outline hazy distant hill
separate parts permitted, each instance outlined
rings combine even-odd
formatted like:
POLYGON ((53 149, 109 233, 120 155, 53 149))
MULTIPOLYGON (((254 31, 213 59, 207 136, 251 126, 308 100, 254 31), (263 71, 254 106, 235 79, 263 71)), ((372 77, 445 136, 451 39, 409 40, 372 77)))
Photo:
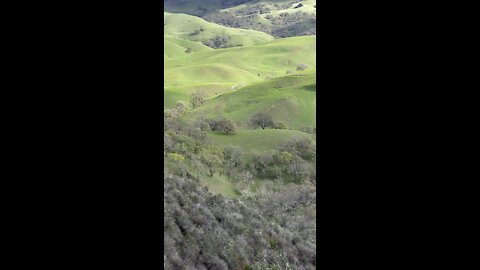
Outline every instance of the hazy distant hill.
POLYGON ((211 22, 226 26, 237 28, 257 30, 279 37, 286 37, 316 34, 316 0, 164 0, 165 6, 165 11, 170 12, 190 14, 201 17, 211 22))
POLYGON ((217 11, 226 8, 240 5, 245 3, 252 2, 257 2, 254 0, 164 0, 164 11, 171 12, 193 14, 191 15, 201 16, 211 12, 217 11))

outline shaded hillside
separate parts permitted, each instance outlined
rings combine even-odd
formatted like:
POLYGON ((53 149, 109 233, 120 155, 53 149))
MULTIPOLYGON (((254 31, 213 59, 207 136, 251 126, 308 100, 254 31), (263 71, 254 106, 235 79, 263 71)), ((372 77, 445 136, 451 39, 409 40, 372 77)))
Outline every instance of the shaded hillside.
POLYGON ((164 11, 176 13, 185 13, 197 16, 201 16, 209 13, 218 11, 222 9, 231 7, 239 5, 250 2, 254 2, 256 0, 164 0, 164 11))
POLYGON ((316 34, 316 0, 229 0, 190 0, 186 1, 170 0, 165 0, 165 10, 169 12, 190 14, 201 17, 210 22, 230 27, 255 30, 264 32, 279 37, 288 37, 295 36, 312 35, 316 34))

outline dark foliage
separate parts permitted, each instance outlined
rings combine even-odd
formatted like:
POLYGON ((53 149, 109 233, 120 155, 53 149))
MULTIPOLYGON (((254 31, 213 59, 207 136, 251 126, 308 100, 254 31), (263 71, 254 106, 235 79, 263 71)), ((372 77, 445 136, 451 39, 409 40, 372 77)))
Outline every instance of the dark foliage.
POLYGON ((275 191, 268 197, 253 197, 242 201, 238 200, 227 199, 218 195, 213 195, 193 181, 173 176, 167 175, 164 180, 164 269, 225 269, 316 269, 315 221, 314 212, 316 193, 314 188, 302 186, 293 186, 275 191))
MULTIPOLYGON (((311 14, 299 11, 292 13, 283 12, 279 16, 273 16, 269 14, 274 11, 281 11, 292 7, 299 8, 303 6, 300 0, 294 0, 283 3, 270 2, 266 1, 259 3, 252 0, 204 0, 200 1, 182 0, 164 0, 168 11, 175 12, 187 13, 192 15, 199 16, 208 21, 230 27, 255 30, 264 32, 279 37, 287 37, 309 35, 316 35, 316 15, 311 14), (223 9, 240 5, 247 4, 241 8, 229 11, 220 11, 223 9), (260 16, 264 16, 270 23, 261 23, 260 16)), ((227 47, 228 42, 217 37, 212 40, 207 42, 207 46, 214 48, 222 48, 227 47)))

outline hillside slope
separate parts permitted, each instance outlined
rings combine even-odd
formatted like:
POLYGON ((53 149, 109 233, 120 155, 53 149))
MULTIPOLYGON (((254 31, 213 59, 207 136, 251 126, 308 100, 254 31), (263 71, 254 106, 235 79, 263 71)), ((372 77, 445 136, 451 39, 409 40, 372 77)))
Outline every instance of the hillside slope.
POLYGON ((164 84, 166 97, 164 107, 169 109, 179 100, 188 102, 191 93, 201 90, 206 91, 210 98, 233 91, 232 89, 244 88, 259 83, 266 82, 258 87, 273 88, 275 84, 272 79, 284 76, 289 73, 314 76, 316 65, 315 57, 316 51, 316 37, 298 37, 273 41, 260 45, 235 48, 211 50, 201 50, 188 55, 181 53, 182 57, 167 59, 164 64, 164 71, 165 79, 164 84), (296 72, 298 64, 305 64, 310 67, 304 72, 296 72))
POLYGON ((261 31, 279 37, 286 37, 310 35, 316 34, 316 13, 317 9, 316 0, 191 0, 187 1, 169 0, 164 0, 166 12, 183 13, 198 16, 210 22, 231 27, 261 31))
POLYGON ((250 119, 257 113, 261 112, 271 116, 276 121, 283 121, 289 128, 297 130, 306 127, 314 128, 316 120, 315 118, 316 104, 316 86, 315 77, 311 76, 288 76, 255 84, 230 93, 227 93, 211 100, 203 106, 197 109, 191 111, 184 117, 192 119, 199 115, 209 118, 215 118, 226 117, 234 122, 239 129, 248 129, 250 124, 250 119))
POLYGON ((274 38, 266 33, 250 30, 231 28, 208 22, 200 18, 194 16, 183 14, 164 13, 164 33, 167 35, 183 39, 197 42, 201 42, 208 45, 209 47, 220 48, 243 46, 265 43, 265 42, 272 41, 274 38))
POLYGON ((166 58, 181 57, 186 55, 186 50, 190 48, 193 52, 197 52, 208 51, 212 49, 200 43, 187 40, 181 39, 171 36, 165 35, 164 38, 164 55, 166 58))

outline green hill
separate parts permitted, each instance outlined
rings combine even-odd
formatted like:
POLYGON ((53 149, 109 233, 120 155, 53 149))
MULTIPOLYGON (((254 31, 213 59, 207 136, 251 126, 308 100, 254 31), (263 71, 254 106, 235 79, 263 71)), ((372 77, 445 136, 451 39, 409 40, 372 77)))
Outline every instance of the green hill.
POLYGON ((183 14, 178 14, 164 13, 164 33, 167 35, 187 40, 208 44, 212 47, 231 47, 251 45, 264 43, 273 40, 274 38, 266 33, 250 30, 231 28, 208 22, 200 18, 194 16, 183 14))
MULTIPOLYGON (((181 51, 182 57, 167 59, 164 64, 164 71, 165 79, 164 83, 165 99, 164 108, 172 108, 176 102, 181 100, 188 102, 190 93, 201 90, 207 92, 210 98, 227 93, 232 93, 234 89, 240 88, 253 89, 257 83, 265 83, 258 86, 264 89, 273 88, 275 84, 295 81, 299 83, 299 87, 303 87, 301 81, 308 80, 308 76, 294 80, 289 76, 283 81, 275 81, 271 79, 285 76, 288 71, 299 74, 315 76, 316 66, 315 58, 316 48, 316 39, 312 36, 277 40, 265 44, 245 47, 211 50, 203 50, 187 55, 181 51), (295 72, 298 64, 306 64, 310 67, 304 72, 295 72)), ((294 94, 292 89, 286 91, 281 98, 294 94)), ((237 95, 241 95, 243 90, 236 90, 237 95)), ((310 78, 310 85, 314 83, 314 78, 310 78)), ((267 104, 271 106, 276 104, 267 104)))
POLYGON ((237 127, 243 129, 249 129, 249 120, 257 113, 262 112, 272 116, 273 120, 285 122, 289 128, 298 130, 305 127, 315 128, 316 94, 316 82, 314 76, 288 76, 268 81, 254 84, 233 92, 224 94, 213 99, 203 106, 189 112, 185 117, 192 120, 199 116, 210 118, 215 118, 226 117, 234 121, 237 127))
POLYGON ((185 52, 188 48, 192 49, 192 52, 196 52, 207 51, 211 50, 211 48, 207 47, 200 43, 187 40, 181 39, 171 36, 164 35, 164 55, 166 58, 179 57, 186 56, 185 52))

